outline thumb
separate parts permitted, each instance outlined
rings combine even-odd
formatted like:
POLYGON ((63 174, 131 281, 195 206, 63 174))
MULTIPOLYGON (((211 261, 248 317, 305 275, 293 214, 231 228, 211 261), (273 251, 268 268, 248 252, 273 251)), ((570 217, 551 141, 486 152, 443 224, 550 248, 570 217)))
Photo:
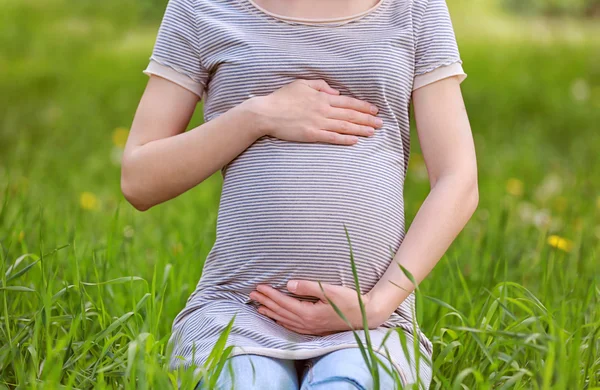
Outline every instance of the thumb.
POLYGON ((305 280, 290 280, 287 284, 288 291, 292 292, 298 295, 312 296, 317 297, 323 301, 327 302, 325 295, 331 298, 335 294, 334 287, 336 286, 324 283, 320 283, 326 293, 324 294, 320 287, 318 282, 305 280))
POLYGON ((331 87, 328 83, 321 79, 312 80, 310 79, 304 79, 303 82, 315 90, 325 92, 334 95, 339 95, 340 93, 339 91, 331 87))

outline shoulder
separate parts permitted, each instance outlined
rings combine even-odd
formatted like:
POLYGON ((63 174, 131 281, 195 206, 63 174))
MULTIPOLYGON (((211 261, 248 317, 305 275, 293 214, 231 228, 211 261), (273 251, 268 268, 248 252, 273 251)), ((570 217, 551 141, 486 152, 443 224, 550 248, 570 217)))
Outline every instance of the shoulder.
POLYGON ((446 0, 411 0, 412 4, 412 13, 414 19, 419 20, 423 18, 425 14, 437 13, 441 10, 445 10, 449 8, 448 7, 446 0))
POLYGON ((220 8, 223 8, 224 5, 222 1, 216 0, 211 1, 203 0, 167 0, 166 10, 174 10, 179 11, 179 15, 183 17, 186 16, 188 17, 192 15, 196 17, 202 15, 206 15, 215 12, 220 8))

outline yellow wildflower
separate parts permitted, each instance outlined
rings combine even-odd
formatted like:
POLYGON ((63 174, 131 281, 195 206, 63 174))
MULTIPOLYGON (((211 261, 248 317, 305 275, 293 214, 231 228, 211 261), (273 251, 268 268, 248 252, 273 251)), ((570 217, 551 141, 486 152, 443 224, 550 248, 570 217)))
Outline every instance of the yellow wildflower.
POLYGON ((97 198, 93 193, 89 192, 83 192, 80 196, 80 205, 83 209, 90 210, 97 209, 98 204, 98 200, 97 198))
POLYGON ((506 185, 506 191, 510 194, 514 196, 519 196, 523 195, 523 182, 520 180, 516 178, 511 178, 507 180, 506 185))
POLYGON ((126 143, 129 134, 129 130, 120 126, 113 131, 112 138, 114 144, 119 147, 124 147, 126 143))
POLYGON ((560 249, 564 251, 568 252, 572 249, 573 245, 572 241, 557 235, 552 235, 548 237, 547 241, 550 246, 560 249))

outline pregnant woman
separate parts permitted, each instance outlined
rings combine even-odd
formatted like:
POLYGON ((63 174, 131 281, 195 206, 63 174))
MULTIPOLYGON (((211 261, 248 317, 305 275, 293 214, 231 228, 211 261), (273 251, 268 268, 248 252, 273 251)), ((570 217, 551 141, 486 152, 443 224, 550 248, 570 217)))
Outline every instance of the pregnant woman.
POLYGON ((427 276, 472 215, 478 203, 476 159, 471 132, 459 85, 466 78, 445 0, 169 0, 145 74, 150 76, 135 116, 123 159, 121 188, 129 202, 142 211, 188 191, 220 169, 223 183, 216 227, 216 240, 205 261, 201 279, 172 325, 172 368, 204 365, 221 332, 236 315, 227 344, 235 347, 218 380, 218 388, 255 389, 322 389, 373 388, 373 379, 350 326, 336 313, 328 298, 341 310, 365 345, 366 339, 358 297, 364 302, 370 340, 379 358, 389 366, 380 370, 380 388, 391 389, 396 381, 428 387, 432 378, 432 343, 414 322, 415 287, 400 265, 419 283, 427 276), (404 189, 410 150, 409 108, 411 101, 431 188, 409 229, 405 230, 404 189), (185 132, 198 102, 203 101, 204 124, 185 132), (355 285, 349 253, 352 248, 359 284, 355 285))

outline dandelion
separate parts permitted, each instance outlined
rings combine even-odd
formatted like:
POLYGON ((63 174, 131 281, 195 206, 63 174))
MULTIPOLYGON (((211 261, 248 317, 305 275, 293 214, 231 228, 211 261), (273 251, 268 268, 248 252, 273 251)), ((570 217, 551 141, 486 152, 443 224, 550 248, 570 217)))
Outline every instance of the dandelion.
POLYGON ((573 245, 572 241, 557 235, 552 235, 548 237, 547 241, 550 246, 560 249, 566 252, 572 251, 571 250, 573 246, 573 245))
POLYGON ((135 232, 132 226, 128 225, 126 226, 125 226, 123 231, 124 237, 128 238, 132 238, 133 237, 135 232))
POLYGON ((533 222, 536 211, 536 210, 533 204, 526 202, 521 202, 518 206, 518 212, 520 217, 523 221, 527 223, 531 223, 533 222))
POLYGON ((507 180, 506 185, 506 191, 510 194, 514 196, 522 196, 523 194, 523 182, 520 180, 516 178, 511 178, 507 180))
POLYGON ((118 147, 123 148, 125 145, 129 134, 129 130, 120 126, 113 131, 112 138, 114 144, 118 147))
POLYGON ((541 228, 546 227, 550 225, 552 221, 552 217, 549 210, 547 209, 540 209, 535 212, 533 216, 532 223, 539 228, 541 228))
POLYGON ((97 209, 98 204, 98 200, 97 198, 93 193, 89 192, 83 192, 80 196, 80 205, 83 209, 88 210, 92 210, 97 209))
POLYGON ((541 201, 545 201, 557 195, 562 190, 563 184, 561 177, 557 173, 552 173, 547 176, 536 190, 535 193, 536 198, 541 201))

